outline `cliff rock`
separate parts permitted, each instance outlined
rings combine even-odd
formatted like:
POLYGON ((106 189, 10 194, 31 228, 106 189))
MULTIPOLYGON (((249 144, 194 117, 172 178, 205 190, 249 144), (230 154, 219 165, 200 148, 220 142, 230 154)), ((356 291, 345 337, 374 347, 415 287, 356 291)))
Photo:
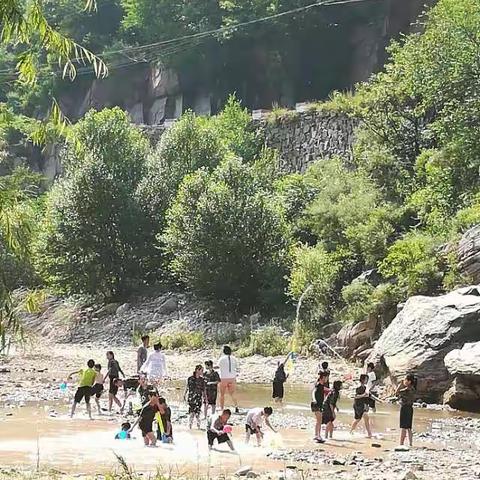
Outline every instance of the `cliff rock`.
POLYGON ((368 361, 379 363, 387 370, 393 380, 398 381, 409 371, 418 376, 418 393, 423 400, 439 402, 447 389, 451 386, 452 378, 444 362, 445 356, 453 350, 460 348, 468 341, 480 341, 480 285, 460 289, 438 297, 415 296, 408 299, 403 309, 395 318, 376 343, 368 361))

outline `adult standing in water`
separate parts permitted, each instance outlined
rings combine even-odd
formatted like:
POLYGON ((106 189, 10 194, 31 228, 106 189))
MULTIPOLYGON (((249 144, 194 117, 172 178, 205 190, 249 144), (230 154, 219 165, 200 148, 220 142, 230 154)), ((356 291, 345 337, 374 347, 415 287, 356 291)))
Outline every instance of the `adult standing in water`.
POLYGON ((148 356, 148 351, 150 339, 149 335, 145 335, 141 337, 142 345, 138 348, 137 353, 137 373, 140 373, 141 368, 146 361, 148 356))
POLYGON ((162 382, 167 375, 166 359, 165 355, 162 351, 162 346, 160 342, 153 345, 154 351, 149 354, 145 362, 141 368, 141 372, 146 374, 148 381, 152 383, 155 386, 162 382))
POLYGON ((238 402, 236 396, 236 381, 238 374, 238 361, 232 354, 230 346, 226 345, 223 349, 223 355, 219 358, 218 364, 220 379, 220 410, 223 411, 225 406, 225 394, 228 392, 235 406, 235 413, 239 413, 238 402))
POLYGON ((407 374, 401 384, 397 387, 396 394, 400 399, 400 427, 401 431, 400 438, 400 445, 403 446, 408 433, 409 446, 412 447, 413 441, 412 425, 413 423, 413 404, 416 398, 417 379, 415 378, 413 374, 407 374))

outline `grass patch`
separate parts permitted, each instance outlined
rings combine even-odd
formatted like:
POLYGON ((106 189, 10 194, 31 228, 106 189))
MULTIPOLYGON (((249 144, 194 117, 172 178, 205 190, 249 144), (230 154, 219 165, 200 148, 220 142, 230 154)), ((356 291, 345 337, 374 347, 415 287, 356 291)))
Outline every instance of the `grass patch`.
POLYGON ((203 332, 176 332, 168 335, 163 335, 160 340, 164 348, 168 350, 179 350, 183 351, 194 350, 199 350, 205 347, 206 343, 205 338, 203 332))
POLYGON ((271 326, 254 332, 250 336, 248 343, 242 345, 236 352, 237 356, 242 357, 247 357, 256 354, 267 356, 272 356, 285 355, 290 351, 291 345, 291 339, 282 335, 277 327, 271 326))

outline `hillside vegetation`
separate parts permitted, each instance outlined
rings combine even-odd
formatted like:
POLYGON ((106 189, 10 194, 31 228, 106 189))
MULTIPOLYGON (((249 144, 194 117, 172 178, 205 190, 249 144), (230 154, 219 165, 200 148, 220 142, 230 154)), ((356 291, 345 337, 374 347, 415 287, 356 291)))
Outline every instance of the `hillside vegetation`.
POLYGON ((276 167, 275 152, 262 147, 250 122, 250 116, 232 96, 221 114, 205 119, 188 112, 165 133, 154 149, 120 109, 91 111, 71 129, 62 156, 65 172, 49 192, 38 196, 37 179, 23 169, 0 178, 0 268, 4 278, 3 289, 45 287, 64 295, 81 294, 120 299, 140 286, 155 283, 178 286, 239 312, 259 309, 267 313, 292 314, 293 305, 306 290, 300 324, 303 331, 316 333, 321 326, 333 322, 357 322, 374 313, 388 323, 397 303, 414 294, 437 294, 469 280, 459 276, 455 257, 442 247, 480 220, 479 160, 480 156, 480 11, 477 0, 442 0, 429 12, 423 33, 413 34, 390 47, 390 60, 384 71, 356 89, 355 95, 333 95, 335 107, 361 119, 353 161, 320 159, 303 174, 281 174, 276 167), (28 249, 14 249, 15 241, 4 241, 13 226, 24 225, 20 232, 28 237, 28 249), (375 282, 356 278, 370 268, 377 271, 375 282))

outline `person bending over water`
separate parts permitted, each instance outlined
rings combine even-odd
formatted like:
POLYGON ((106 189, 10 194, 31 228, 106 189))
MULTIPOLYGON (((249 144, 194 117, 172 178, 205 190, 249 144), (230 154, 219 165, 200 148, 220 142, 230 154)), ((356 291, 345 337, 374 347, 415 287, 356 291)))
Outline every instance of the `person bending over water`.
POLYGON ((147 374, 147 380, 157 387, 164 380, 167 375, 166 359, 165 355, 162 351, 162 346, 160 342, 153 345, 154 351, 148 355, 147 359, 141 368, 141 372, 147 374))
POLYGON ((333 382, 333 388, 328 394, 324 402, 322 412, 322 424, 326 425, 325 430, 325 438, 333 438, 334 422, 336 418, 336 414, 335 410, 339 411, 338 410, 337 403, 339 399, 340 395, 340 391, 342 386, 342 382, 338 380, 333 382))
POLYGON ((368 439, 372 437, 368 412, 369 408, 369 394, 366 388, 366 384, 369 377, 365 374, 360 374, 360 385, 356 388, 353 407, 354 411, 354 420, 351 426, 350 434, 352 434, 358 425, 362 418, 363 418, 368 439))
POLYGON ((94 360, 90 359, 87 363, 87 369, 74 372, 68 375, 68 380, 74 375, 79 375, 80 378, 77 390, 74 396, 74 400, 72 404, 71 410, 70 417, 73 418, 77 404, 79 404, 84 398, 86 405, 87 411, 90 419, 94 419, 92 417, 90 402, 90 398, 92 393, 92 387, 95 381, 97 373, 94 368, 95 364, 94 360))
POLYGON ((188 378, 184 398, 188 402, 189 410, 189 428, 192 428, 194 418, 196 418, 197 428, 200 429, 200 416, 202 408, 203 400, 205 396, 205 381, 203 377, 203 365, 196 365, 193 375, 188 378))
POLYGON ((245 426, 246 434, 246 443, 248 444, 250 439, 250 435, 256 435, 257 441, 257 446, 261 446, 261 442, 264 435, 261 429, 264 421, 267 426, 275 433, 277 432, 272 426, 269 421, 269 417, 272 415, 273 411, 271 407, 267 407, 263 408, 254 408, 249 411, 246 417, 246 422, 245 426))
POLYGON ((220 382, 220 377, 218 373, 213 369, 213 361, 209 360, 205 362, 206 371, 204 373, 204 377, 206 384, 205 409, 205 420, 208 415, 208 409, 211 408, 211 414, 214 415, 216 411, 217 394, 218 390, 218 385, 220 382))
POLYGON ((227 427, 229 427, 228 422, 231 416, 231 411, 228 409, 224 409, 221 413, 210 418, 208 423, 207 432, 208 447, 210 451, 213 447, 215 439, 219 443, 217 444, 227 443, 231 451, 235 451, 233 443, 227 431, 227 427))
POLYGON ((320 371, 317 381, 312 391, 312 395, 311 410, 314 414, 316 419, 315 432, 314 440, 318 443, 324 443, 325 441, 321 436, 322 414, 324 399, 328 391, 325 386, 326 379, 328 378, 328 374, 324 371, 320 371))
POLYGON ((165 443, 173 443, 173 431, 171 417, 171 409, 167 404, 165 398, 159 397, 159 411, 156 415, 158 426, 157 435, 157 439, 165 443))
POLYGON ((400 427, 401 431, 400 438, 400 445, 403 446, 408 433, 408 438, 409 446, 412 447, 413 443, 413 435, 412 431, 413 417, 413 404, 416 398, 417 379, 415 378, 413 374, 407 374, 401 384, 397 387, 396 394, 399 397, 401 406, 400 411, 400 427))
POLYGON ((156 446, 156 438, 153 432, 153 423, 155 419, 155 415, 160 411, 160 407, 158 393, 155 391, 148 391, 148 400, 143 406, 137 419, 133 426, 131 427, 130 432, 138 425, 141 431, 145 446, 149 446, 153 447, 156 446))
POLYGON ((220 385, 220 407, 223 411, 225 403, 225 395, 227 391, 230 395, 235 407, 235 413, 239 413, 238 404, 236 396, 236 380, 238 373, 238 361, 232 354, 232 350, 227 344, 223 349, 223 354, 218 362, 219 374, 221 380, 220 385))

